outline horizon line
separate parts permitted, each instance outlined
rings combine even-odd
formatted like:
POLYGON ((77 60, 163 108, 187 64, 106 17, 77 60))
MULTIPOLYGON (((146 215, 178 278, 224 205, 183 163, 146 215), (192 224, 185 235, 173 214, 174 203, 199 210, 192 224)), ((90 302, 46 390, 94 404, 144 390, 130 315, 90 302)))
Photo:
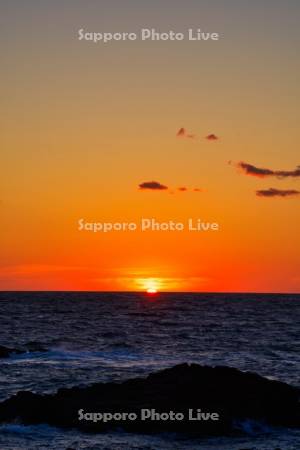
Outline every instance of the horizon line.
MULTIPOLYGON (((150 295, 146 291, 138 290, 140 291, 131 290, 127 291, 127 290, 122 291, 120 290, 101 290, 56 290, 52 289, 48 290, 44 289, 40 290, 33 289, 31 290, 0 290, 0 294, 3 293, 42 293, 46 292, 61 293, 103 293, 118 294, 122 293, 135 294, 143 294, 150 295)), ((156 295, 163 294, 214 294, 214 295, 218 294, 243 295, 247 294, 256 295, 300 295, 300 292, 277 292, 243 291, 165 291, 161 290, 161 291, 156 292, 156 295)))

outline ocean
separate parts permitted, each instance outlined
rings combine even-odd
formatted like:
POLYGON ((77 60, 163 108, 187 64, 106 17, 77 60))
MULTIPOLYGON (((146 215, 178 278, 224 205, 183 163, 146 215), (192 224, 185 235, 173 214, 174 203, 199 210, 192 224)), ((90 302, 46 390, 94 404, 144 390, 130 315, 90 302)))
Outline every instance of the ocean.
MULTIPOLYGON (((25 351, 0 360, 0 402, 22 390, 28 390, 40 393, 51 393, 62 387, 82 386, 99 382, 116 381, 145 376, 151 372, 185 362, 212 366, 223 365, 257 373, 271 379, 276 379, 299 387, 300 348, 300 295, 262 294, 221 294, 161 293, 153 295, 138 293, 51 292, 1 292, 0 297, 0 345, 25 351)), ((271 450, 277 448, 284 450, 295 450, 300 448, 300 431, 280 429, 255 432, 251 427, 245 430, 245 436, 235 437, 192 439, 186 436, 170 435, 135 435, 120 431, 100 435, 84 434, 74 430, 63 431, 46 425, 28 426, 17 424, 2 424, 0 428, 0 450, 68 449, 162 449, 237 450, 244 449, 271 450)))

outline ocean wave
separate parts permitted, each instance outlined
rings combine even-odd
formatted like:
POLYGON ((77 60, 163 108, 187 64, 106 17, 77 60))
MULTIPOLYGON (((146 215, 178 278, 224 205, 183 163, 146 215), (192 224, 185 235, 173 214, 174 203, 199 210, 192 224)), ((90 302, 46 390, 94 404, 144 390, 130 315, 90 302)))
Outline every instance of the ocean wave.
POLYGON ((58 428, 54 427, 52 427, 46 424, 32 425, 26 425, 14 423, 10 424, 6 424, 0 425, 0 433, 5 434, 23 435, 22 436, 26 435, 37 434, 36 433, 45 435, 46 434, 48 435, 52 433, 53 434, 54 432, 59 430, 58 428))
POLYGON ((259 435, 263 433, 266 434, 271 433, 275 431, 275 428, 269 425, 262 421, 260 421, 249 419, 244 419, 242 420, 235 420, 233 423, 233 428, 242 432, 248 435, 253 436, 259 435))

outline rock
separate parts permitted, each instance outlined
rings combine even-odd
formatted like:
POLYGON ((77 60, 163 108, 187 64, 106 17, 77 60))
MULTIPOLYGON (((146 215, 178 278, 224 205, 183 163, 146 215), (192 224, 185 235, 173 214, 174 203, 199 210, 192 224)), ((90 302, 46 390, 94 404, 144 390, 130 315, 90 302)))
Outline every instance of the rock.
POLYGON ((23 391, 0 404, 0 422, 11 422, 17 420, 25 424, 46 423, 57 427, 74 428, 91 432, 104 432, 110 429, 119 428, 133 432, 180 432, 201 435, 224 435, 234 432, 234 421, 251 419, 275 426, 299 427, 299 389, 280 382, 266 379, 256 374, 225 367, 215 367, 183 364, 151 374, 146 379, 136 378, 120 383, 98 383, 88 387, 76 387, 68 389, 60 389, 54 394, 41 395, 23 391), (91 414, 99 413, 103 414, 132 413, 137 418, 122 420, 117 416, 106 422, 91 414), (168 413, 168 420, 151 420, 142 420, 141 410, 154 410, 155 414, 168 413), (182 414, 182 420, 169 418, 171 412, 182 414), (191 408, 195 419, 200 409, 200 419, 190 420, 189 413, 191 408), (209 413, 219 415, 219 420, 213 420, 211 416, 201 415, 209 413), (79 410, 84 419, 80 420, 79 410))
POLYGON ((24 347, 26 348, 25 352, 47 352, 47 349, 40 344, 39 342, 31 341, 27 343, 26 343, 24 347))
POLYGON ((0 358, 7 358, 13 354, 18 354, 22 353, 22 351, 18 349, 9 348, 9 347, 0 346, 0 358))
POLYGON ((3 346, 0 346, 0 358, 5 358, 9 357, 10 353, 11 353, 11 349, 8 348, 3 346))
POLYGON ((0 346, 0 358, 7 358, 13 355, 26 353, 31 352, 46 352, 47 350, 38 343, 34 342, 29 342, 23 346, 19 348, 11 348, 3 346, 0 346))

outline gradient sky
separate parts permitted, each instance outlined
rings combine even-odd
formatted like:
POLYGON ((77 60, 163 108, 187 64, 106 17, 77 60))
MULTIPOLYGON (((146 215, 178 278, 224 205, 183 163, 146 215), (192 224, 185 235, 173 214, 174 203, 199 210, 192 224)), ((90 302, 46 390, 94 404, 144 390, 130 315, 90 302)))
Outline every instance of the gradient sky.
POLYGON ((257 197, 256 190, 300 190, 300 177, 249 177, 234 165, 240 161, 275 170, 293 170, 300 164, 299 145, 299 71, 300 5, 298 0, 188 0, 184 1, 170 0, 50 0, 3 0, 0 7, 1 27, 1 130, 0 200, 1 222, 0 290, 144 290, 151 283, 163 290, 196 291, 300 292, 300 196, 257 197), (190 217, 220 223, 221 230, 215 233, 117 233, 97 234, 79 232, 77 222, 81 217, 88 221, 138 221, 142 217, 183 221, 190 217), (191 28, 220 32, 222 39, 217 42, 116 42, 104 45, 77 41, 77 30, 137 32, 142 27, 183 32, 191 28), (142 192, 137 188, 140 183, 153 180, 174 188, 182 186, 202 188, 203 192, 142 192), (177 138, 176 133, 181 126, 196 134, 198 139, 177 138), (212 132, 221 138, 216 142, 203 138, 212 132))

